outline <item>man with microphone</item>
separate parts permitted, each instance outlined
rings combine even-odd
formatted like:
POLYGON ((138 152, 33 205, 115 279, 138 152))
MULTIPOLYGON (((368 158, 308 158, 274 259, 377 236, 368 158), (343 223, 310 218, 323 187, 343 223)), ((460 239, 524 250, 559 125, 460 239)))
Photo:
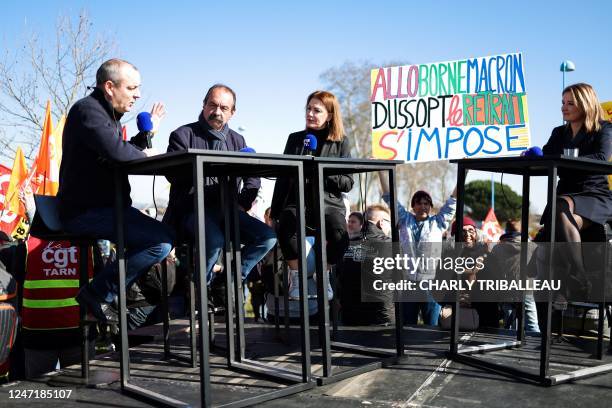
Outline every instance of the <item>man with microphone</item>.
MULTIPOLYGON (((60 219, 66 232, 114 241, 116 237, 114 212, 115 186, 112 164, 143 158, 155 154, 153 150, 146 148, 147 135, 142 131, 128 143, 122 139, 121 117, 130 111, 140 95, 140 75, 136 67, 124 60, 112 59, 101 64, 96 74, 96 85, 92 93, 74 104, 68 114, 63 133, 63 154, 60 169, 58 198, 60 219)), ((161 223, 143 214, 131 206, 129 181, 124 175, 124 217, 127 264, 126 285, 130 285, 153 265, 166 258, 172 247, 173 236, 171 230, 161 223)), ((105 322, 109 311, 108 304, 114 301, 118 291, 118 271, 116 262, 111 262, 87 285, 81 288, 76 298, 80 304, 85 304, 89 310, 98 320, 105 322)), ((166 112, 162 103, 153 105, 151 119, 155 126, 150 130, 154 131, 166 112)))
MULTIPOLYGON (((203 108, 197 121, 180 127, 170 134, 168 152, 198 149, 220 151, 254 151, 247 146, 243 136, 228 127, 228 123, 236 110, 236 93, 229 87, 222 84, 215 84, 208 91, 203 102, 203 108)), ((246 213, 256 198, 260 187, 260 179, 256 177, 245 177, 235 187, 238 192, 240 238, 245 246, 242 251, 241 263, 242 279, 246 278, 253 267, 274 247, 276 240, 273 230, 264 223, 246 213)), ((213 269, 224 245, 223 213, 220 204, 220 187, 217 178, 205 178, 205 215, 206 273, 208 285, 213 279, 213 269)), ((195 237, 193 200, 194 188, 190 175, 169 175, 171 186, 168 208, 163 221, 173 226, 177 234, 191 240, 195 237)))

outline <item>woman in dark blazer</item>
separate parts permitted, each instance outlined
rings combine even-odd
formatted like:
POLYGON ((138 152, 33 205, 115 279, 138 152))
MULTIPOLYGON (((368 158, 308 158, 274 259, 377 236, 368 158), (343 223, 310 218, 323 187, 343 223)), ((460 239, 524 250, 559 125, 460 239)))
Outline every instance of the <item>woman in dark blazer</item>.
MULTIPOLYGON (((308 96, 305 116, 306 126, 304 130, 290 134, 283 154, 302 155, 304 150, 304 139, 311 135, 317 138, 317 146, 312 155, 319 157, 349 158, 351 147, 349 139, 345 137, 340 108, 337 98, 332 93, 325 91, 315 91, 308 96)), ((290 296, 297 293, 297 270, 298 266, 295 204, 296 188, 295 179, 288 177, 279 177, 276 182, 271 207, 271 217, 278 221, 277 238, 290 270, 290 296)), ((329 265, 336 264, 344 254, 349 242, 346 226, 346 210, 343 200, 342 194, 350 191, 354 185, 352 175, 334 175, 325 177, 324 186, 325 222, 327 245, 327 260, 329 265)), ((313 199, 307 187, 305 197, 307 234, 319 228, 317 220, 313 219, 312 212, 313 199)))
MULTIPOLYGON (((561 110, 566 124, 555 128, 543 149, 544 154, 562 154, 564 149, 578 149, 579 157, 607 161, 612 157, 612 123, 603 120, 604 114, 599 101, 592 87, 584 82, 566 87, 562 94, 562 105, 561 110)), ((573 170, 559 170, 558 197, 556 215, 556 242, 581 242, 580 232, 595 223, 602 225, 612 219, 612 196, 606 175, 589 175, 573 170)), ((566 258, 578 285, 579 292, 588 293, 588 285, 583 260, 581 245, 567 245, 567 251, 562 251, 566 258)), ((546 221, 547 208, 542 221, 546 221)))

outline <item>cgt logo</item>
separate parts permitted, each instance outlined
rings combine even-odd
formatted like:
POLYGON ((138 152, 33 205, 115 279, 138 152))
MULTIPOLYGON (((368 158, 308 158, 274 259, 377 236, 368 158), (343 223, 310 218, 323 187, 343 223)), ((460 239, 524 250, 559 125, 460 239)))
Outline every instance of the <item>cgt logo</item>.
POLYGON ((77 258, 77 247, 73 246, 66 248, 62 247, 61 244, 50 241, 47 245, 43 251, 41 257, 43 262, 47 264, 53 264, 53 268, 66 268, 70 263, 76 265, 78 261, 77 258))

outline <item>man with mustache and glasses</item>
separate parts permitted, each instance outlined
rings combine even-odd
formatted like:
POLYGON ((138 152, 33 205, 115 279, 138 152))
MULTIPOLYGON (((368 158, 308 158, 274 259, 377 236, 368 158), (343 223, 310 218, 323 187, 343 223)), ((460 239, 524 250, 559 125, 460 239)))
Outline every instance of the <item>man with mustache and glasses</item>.
MULTIPOLYGON (((247 146, 243 136, 228 127, 228 123, 234 114, 236 107, 236 93, 229 87, 222 84, 215 84, 208 91, 203 102, 203 109, 197 121, 180 127, 170 134, 168 152, 196 149, 223 151, 239 151, 247 146)), ((242 178, 243 184, 238 196, 240 208, 239 216, 240 238, 245 246, 242 251, 241 264, 243 281, 252 269, 276 243, 276 238, 272 229, 262 222, 246 213, 257 196, 260 186, 260 179, 255 177, 242 178)), ((194 190, 191 175, 168 175, 171 186, 168 208, 163 220, 174 227, 179 236, 191 240, 195 237, 193 198, 194 190)), ((205 182, 205 224, 207 283, 210 284, 213 279, 213 269, 224 245, 223 222, 223 213, 220 207, 220 188, 217 179, 206 177, 205 182)), ((239 189, 240 179, 235 187, 239 189)))

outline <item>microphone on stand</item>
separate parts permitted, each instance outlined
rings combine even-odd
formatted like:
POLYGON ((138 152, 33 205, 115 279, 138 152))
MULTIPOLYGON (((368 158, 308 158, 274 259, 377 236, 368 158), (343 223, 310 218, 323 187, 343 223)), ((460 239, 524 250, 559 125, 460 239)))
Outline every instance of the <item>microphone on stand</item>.
POLYGON ((151 114, 148 112, 142 112, 137 115, 137 127, 139 132, 143 132, 146 138, 146 145, 148 149, 152 148, 152 138, 154 134, 152 130, 153 130, 153 124, 151 114))
POLYGON ((313 135, 309 133, 305 137, 303 141, 303 146, 300 155, 313 155, 317 148, 317 138, 313 135))

